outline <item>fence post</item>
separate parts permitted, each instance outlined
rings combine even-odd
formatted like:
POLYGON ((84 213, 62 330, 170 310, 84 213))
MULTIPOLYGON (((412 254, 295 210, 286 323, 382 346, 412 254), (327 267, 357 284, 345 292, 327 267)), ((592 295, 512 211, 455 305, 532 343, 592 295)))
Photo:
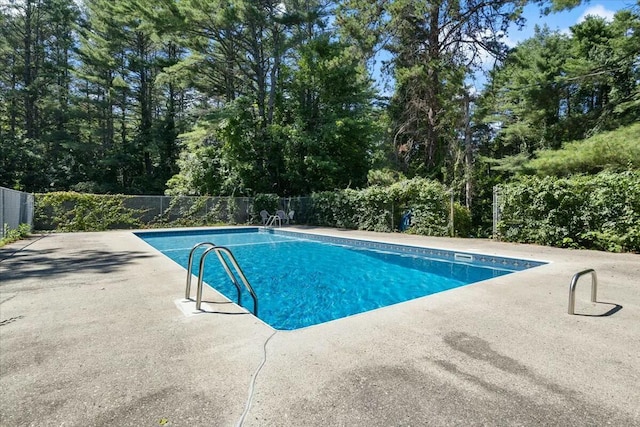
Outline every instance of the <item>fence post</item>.
POLYGON ((32 194, 28 194, 26 197, 26 217, 31 229, 33 229, 34 225, 35 203, 35 196, 32 194))
POLYGON ((454 191, 452 187, 450 190, 450 237, 455 237, 454 218, 455 213, 454 210, 454 191))
POLYGON ((391 203, 391 232, 394 232, 395 230, 394 224, 395 208, 393 200, 391 203))
POLYGON ((497 241, 499 240, 497 225, 500 220, 500 211, 499 207, 500 197, 500 189, 497 185, 493 187, 493 221, 492 238, 497 241))
POLYGON ((0 237, 3 238, 5 237, 5 218, 4 220, 5 214, 4 215, 5 208, 5 194, 4 189, 0 188, 0 237))

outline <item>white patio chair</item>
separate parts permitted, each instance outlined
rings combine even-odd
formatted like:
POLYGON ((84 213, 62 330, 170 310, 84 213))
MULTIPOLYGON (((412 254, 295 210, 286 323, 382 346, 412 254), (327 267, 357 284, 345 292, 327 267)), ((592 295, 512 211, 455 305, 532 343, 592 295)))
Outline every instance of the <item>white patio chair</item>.
POLYGON ((280 227, 284 221, 285 224, 288 224, 289 218, 287 214, 282 210, 277 210, 275 215, 277 216, 280 227))
POLYGON ((260 213, 262 221, 262 226, 267 225, 271 217, 271 216, 268 211, 264 210, 260 211, 260 213))

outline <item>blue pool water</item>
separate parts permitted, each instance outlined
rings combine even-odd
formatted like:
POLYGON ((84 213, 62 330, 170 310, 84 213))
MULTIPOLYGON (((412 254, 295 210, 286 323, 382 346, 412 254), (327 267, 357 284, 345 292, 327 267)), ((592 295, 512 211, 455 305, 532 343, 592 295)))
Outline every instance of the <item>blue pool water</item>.
MULTIPOLYGON (((186 269, 191 248, 198 243, 206 241, 229 248, 233 253, 258 297, 259 310, 258 317, 276 329, 291 330, 321 323, 496 277, 541 264, 540 262, 455 253, 447 251, 352 240, 254 228, 229 230, 153 232, 136 233, 139 237, 186 269)), ((211 254, 206 260, 204 281, 235 303, 238 291, 229 279, 215 256, 211 254)), ((243 307, 252 312, 254 303, 246 291, 242 297, 243 307)), ((199 256, 194 256, 194 274, 197 274, 199 256)), ((195 279, 191 295, 195 297, 195 279)), ((205 248, 195 254, 203 253, 205 248)))

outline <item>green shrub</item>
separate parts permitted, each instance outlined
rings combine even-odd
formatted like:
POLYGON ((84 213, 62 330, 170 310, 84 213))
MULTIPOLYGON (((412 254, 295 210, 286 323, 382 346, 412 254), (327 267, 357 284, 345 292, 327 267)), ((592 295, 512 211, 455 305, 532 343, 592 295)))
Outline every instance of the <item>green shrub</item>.
POLYGON ((158 216, 154 218, 148 225, 155 227, 189 227, 229 223, 235 223, 234 214, 238 207, 235 198, 213 198, 206 196, 175 196, 170 199, 168 207, 158 216))
POLYGON ((411 208, 413 215, 412 221, 413 225, 409 230, 409 232, 422 235, 443 236, 449 236, 450 197, 445 187, 440 182, 418 178, 394 184, 400 186, 398 202, 404 206, 411 208))
POLYGON ((119 195, 104 195, 84 194, 72 192, 55 192, 35 195, 35 222, 46 225, 41 228, 67 232, 76 231, 102 231, 117 228, 135 228, 140 226, 139 220, 135 218, 137 211, 123 206, 123 202, 127 199, 127 196, 119 195))
POLYGON ((277 194, 256 194, 254 198, 253 205, 253 222, 261 222, 260 212, 263 210, 269 211, 268 212, 273 215, 279 208, 279 203, 280 199, 277 194))
MULTIPOLYGON (((410 209, 413 213, 412 226, 407 232, 426 235, 449 236, 450 196, 445 187, 438 182, 420 178, 416 178, 395 183, 387 187, 374 185, 361 190, 348 190, 315 193, 311 196, 312 206, 309 222, 315 225, 356 229, 383 232, 390 232, 398 228, 402 215, 410 209)), ((470 227, 470 215, 469 210, 459 205, 453 209, 458 222, 455 228, 456 235, 468 235, 470 227)))
POLYGON ((342 190, 340 191, 327 191, 311 194, 311 201, 312 207, 308 221, 313 224, 323 226, 349 228, 357 228, 357 219, 354 223, 356 216, 357 208, 356 204, 357 194, 354 190, 342 190))
POLYGON ((3 224, 4 230, 4 237, 0 241, 0 247, 13 242, 17 241, 26 237, 31 233, 31 225, 24 223, 19 224, 17 229, 11 229, 7 224, 3 224))
POLYGON ((640 168, 640 145, 638 141, 640 137, 640 122, 629 126, 624 126, 612 131, 599 133, 587 139, 568 142, 559 150, 541 150, 536 152, 536 157, 525 164, 525 168, 535 173, 539 176, 567 176, 577 173, 596 173, 604 170, 621 172, 630 168, 636 170, 640 168))
POLYGON ((618 252, 623 251, 640 251, 640 177, 640 171, 619 173, 604 172, 597 175, 559 179, 552 177, 524 177, 517 181, 502 187, 500 204, 501 220, 498 225, 499 235, 503 240, 563 247, 586 248, 618 252))
POLYGON ((390 193, 386 187, 373 186, 357 192, 353 190, 352 198, 355 212, 351 222, 359 229, 380 232, 387 232, 392 231, 392 222, 393 200, 390 199, 390 193))
POLYGON ((469 237, 471 234, 472 225, 471 212, 467 207, 463 206, 456 202, 454 205, 454 235, 462 237, 469 237))
MULTIPOLYGON (((420 178, 416 178, 396 183, 390 186, 373 186, 360 190, 349 189, 314 193, 310 197, 281 200, 276 194, 257 194, 251 206, 251 222, 260 222, 259 212, 264 209, 273 214, 281 205, 288 210, 295 210, 295 223, 384 232, 397 230, 402 215, 411 208, 413 214, 412 223, 409 233, 442 236, 451 234, 449 218, 451 209, 449 192, 438 182, 420 178)), ((126 196, 99 195, 61 192, 36 195, 36 224, 39 229, 54 229, 58 231, 100 231, 113 228, 191 226, 197 226, 236 222, 235 217, 239 210, 238 200, 233 198, 212 200, 208 197, 173 197, 161 212, 147 204, 145 209, 135 209, 140 203, 126 196)), ((458 205, 454 207, 455 234, 467 236, 469 232, 469 211, 458 205)))

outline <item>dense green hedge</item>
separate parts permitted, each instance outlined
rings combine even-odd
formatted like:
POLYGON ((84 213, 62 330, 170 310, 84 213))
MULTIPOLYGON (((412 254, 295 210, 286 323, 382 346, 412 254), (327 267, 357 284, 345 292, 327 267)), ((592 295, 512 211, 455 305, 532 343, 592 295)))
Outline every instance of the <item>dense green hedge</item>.
MULTIPOLYGON (((395 230, 400 223, 402 215, 409 210, 413 212, 412 225, 408 233, 437 236, 450 236, 450 213, 451 205, 449 193, 443 185, 435 181, 417 178, 396 183, 390 186, 372 186, 362 190, 348 190, 316 193, 312 195, 312 214, 308 221, 316 225, 386 232, 395 230)), ((470 229, 470 214, 468 210, 456 203, 454 209, 455 236, 468 236, 470 229)))
POLYGON ((498 232, 501 239, 514 242, 533 243, 562 247, 585 248, 619 252, 624 251, 640 252, 640 171, 619 173, 604 172, 596 175, 560 179, 552 177, 526 177, 502 187, 500 199, 501 220, 498 224, 498 232))
MULTIPOLYGON (((295 223, 386 232, 397 230, 403 214, 411 209, 413 216, 413 224, 408 233, 441 236, 450 235, 450 220, 451 204, 449 194, 444 186, 434 181, 416 178, 387 186, 374 186, 360 190, 347 190, 316 193, 309 197, 281 199, 276 194, 257 194, 242 210, 237 204, 242 199, 197 197, 185 198, 172 198, 162 210, 149 208, 136 196, 83 194, 71 192, 59 192, 36 195, 36 209, 35 222, 38 229, 54 229, 58 231, 100 231, 109 229, 154 227, 193 226, 250 222, 260 223, 259 211, 265 209, 271 213, 280 208, 295 211, 295 223), (234 215, 239 212, 244 215, 234 215)), ((468 237, 470 226, 470 215, 468 209, 454 204, 455 235, 468 237)))

